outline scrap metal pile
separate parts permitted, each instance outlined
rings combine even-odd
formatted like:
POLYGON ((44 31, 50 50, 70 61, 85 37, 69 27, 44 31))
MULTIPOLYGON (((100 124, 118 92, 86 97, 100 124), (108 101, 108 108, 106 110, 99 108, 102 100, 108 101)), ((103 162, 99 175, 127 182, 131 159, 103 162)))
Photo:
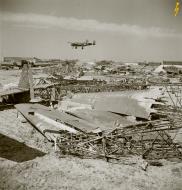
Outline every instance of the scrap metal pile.
POLYGON ((92 135, 80 133, 79 135, 76 134, 72 135, 68 133, 62 132, 61 137, 58 141, 58 144, 62 153, 78 155, 82 157, 99 157, 109 159, 115 159, 120 160, 123 156, 136 155, 148 160, 177 158, 182 159, 182 144, 181 137, 182 125, 181 92, 182 92, 178 85, 175 89, 170 86, 170 90, 165 84, 165 90, 169 99, 172 104, 157 104, 153 105, 156 111, 152 116, 153 120, 147 121, 143 121, 138 124, 133 124, 129 126, 123 127, 117 127, 111 131, 107 131, 106 133, 92 135))
POLYGON ((62 97, 67 95, 69 93, 67 92, 76 93, 83 93, 102 92, 110 92, 128 90, 138 90, 147 89, 148 85, 142 82, 143 83, 136 81, 129 82, 131 81, 126 81, 124 84, 121 80, 121 82, 117 84, 107 84, 106 81, 92 80, 75 80, 71 79, 67 80, 68 79, 64 79, 58 80, 60 79, 54 79, 54 81, 50 79, 46 79, 45 81, 50 81, 47 85, 45 84, 38 84, 34 86, 34 90, 35 96, 41 97, 43 99, 48 100, 46 99, 51 99, 52 90, 54 90, 55 94, 55 99, 60 101, 62 97))
MULTIPOLYGON (((182 143, 177 141, 176 140, 176 136, 182 127, 181 94, 181 90, 178 85, 176 89, 169 89, 165 86, 167 93, 174 105, 170 107, 170 106, 161 105, 157 108, 157 113, 153 113, 151 108, 156 102, 157 95, 155 95, 155 89, 146 91, 126 91, 115 93, 93 93, 81 94, 71 98, 71 99, 65 108, 72 108, 69 110, 63 109, 65 101, 61 102, 62 109, 60 111, 38 104, 20 104, 15 106, 18 111, 43 135, 49 140, 52 140, 59 147, 61 152, 65 154, 71 154, 78 155, 82 157, 100 157, 108 159, 119 159, 124 156, 135 155, 141 156, 146 159, 154 159, 169 158, 173 157, 182 158, 182 143), (75 106, 82 107, 84 113, 78 112, 74 112, 75 106), (126 116, 135 117, 135 122, 128 123, 126 116), (118 125, 112 126, 112 121, 119 121, 118 116, 121 120, 118 125), (151 114, 155 114, 153 118, 159 118, 156 120, 151 120, 151 114), (90 111, 85 110, 91 107, 90 111), (103 124, 107 129, 102 128, 103 124), (140 122, 136 121, 140 118, 140 122), (100 111, 100 115, 98 118, 98 115, 100 111), (100 117, 100 123, 98 121, 100 117)), ((62 96, 62 90, 65 90, 67 95, 67 90, 78 89, 82 92, 82 88, 88 88, 89 84, 97 89, 102 85, 104 89, 108 84, 104 84, 101 82, 95 83, 86 81, 82 82, 76 81, 67 84, 71 81, 64 81, 64 84, 46 84, 39 88, 34 88, 34 91, 39 90, 43 92, 46 91, 45 95, 49 95, 48 99, 54 95, 54 100, 59 100, 62 96), (66 90, 63 88, 69 88, 66 90)), ((125 85, 120 85, 120 88, 125 88, 125 85)))
POLYGON ((167 112, 173 114, 173 118, 169 113, 169 117, 158 120, 143 122, 139 124, 126 127, 123 128, 119 127, 109 132, 105 133, 92 134, 84 133, 72 134, 68 132, 64 131, 61 132, 60 136, 57 140, 57 144, 63 154, 70 154, 79 156, 85 158, 91 157, 94 158, 98 157, 100 158, 113 159, 120 160, 123 156, 134 155, 142 156, 145 159, 151 160, 156 159, 160 159, 177 158, 182 159, 182 144, 175 142, 175 138, 170 134, 174 133, 177 134, 177 131, 182 128, 182 124, 181 120, 182 112, 176 112, 168 107, 163 107, 163 112, 165 108, 167 112))

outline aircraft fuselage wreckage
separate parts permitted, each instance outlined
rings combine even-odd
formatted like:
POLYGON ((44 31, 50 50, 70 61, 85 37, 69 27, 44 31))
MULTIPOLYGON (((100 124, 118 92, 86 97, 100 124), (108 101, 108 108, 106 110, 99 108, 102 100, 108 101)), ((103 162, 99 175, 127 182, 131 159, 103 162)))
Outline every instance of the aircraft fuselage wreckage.
POLYGON ((73 46, 71 47, 77 49, 78 47, 82 47, 80 48, 84 49, 84 47, 88 46, 92 46, 96 45, 96 41, 94 40, 93 42, 89 42, 87 39, 85 42, 67 42, 71 44, 69 45, 73 46))

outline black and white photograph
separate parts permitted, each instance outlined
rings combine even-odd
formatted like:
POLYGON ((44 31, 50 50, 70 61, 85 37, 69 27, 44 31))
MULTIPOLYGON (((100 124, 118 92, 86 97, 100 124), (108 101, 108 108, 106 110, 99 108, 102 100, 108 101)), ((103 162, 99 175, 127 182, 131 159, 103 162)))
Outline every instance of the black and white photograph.
POLYGON ((0 0, 0 190, 182 190, 182 0, 0 0))

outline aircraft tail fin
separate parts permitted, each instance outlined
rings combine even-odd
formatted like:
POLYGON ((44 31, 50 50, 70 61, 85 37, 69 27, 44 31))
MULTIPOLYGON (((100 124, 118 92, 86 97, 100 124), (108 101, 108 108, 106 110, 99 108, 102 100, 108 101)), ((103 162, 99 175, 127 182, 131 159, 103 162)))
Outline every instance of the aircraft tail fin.
POLYGON ((34 94, 33 83, 33 79, 31 66, 28 62, 24 62, 24 64, 22 60, 22 64, 23 66, 19 82, 18 87, 18 88, 25 89, 29 89, 30 91, 30 98, 31 100, 34 99, 34 94))
POLYGON ((24 89, 30 89, 30 86, 33 80, 31 66, 27 63, 29 62, 23 64, 23 65, 21 74, 19 82, 18 87, 24 89))
POLYGON ((22 70, 19 82, 18 87, 24 89, 29 89, 30 87, 28 75, 28 71, 29 67, 28 69, 28 64, 24 64, 22 68, 22 70))
POLYGON ((93 44, 94 45, 96 45, 96 41, 94 39, 93 44))

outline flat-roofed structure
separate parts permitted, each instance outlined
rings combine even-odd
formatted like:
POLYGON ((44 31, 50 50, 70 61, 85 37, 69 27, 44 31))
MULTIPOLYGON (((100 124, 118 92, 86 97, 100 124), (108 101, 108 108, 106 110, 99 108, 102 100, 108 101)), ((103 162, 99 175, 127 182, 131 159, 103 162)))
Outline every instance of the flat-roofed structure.
POLYGON ((181 65, 182 67, 182 61, 163 61, 163 65, 174 65, 172 66, 177 65, 181 65))
POLYGON ((26 60, 31 62, 35 62, 35 58, 29 57, 4 57, 4 62, 21 62, 22 60, 26 60))

